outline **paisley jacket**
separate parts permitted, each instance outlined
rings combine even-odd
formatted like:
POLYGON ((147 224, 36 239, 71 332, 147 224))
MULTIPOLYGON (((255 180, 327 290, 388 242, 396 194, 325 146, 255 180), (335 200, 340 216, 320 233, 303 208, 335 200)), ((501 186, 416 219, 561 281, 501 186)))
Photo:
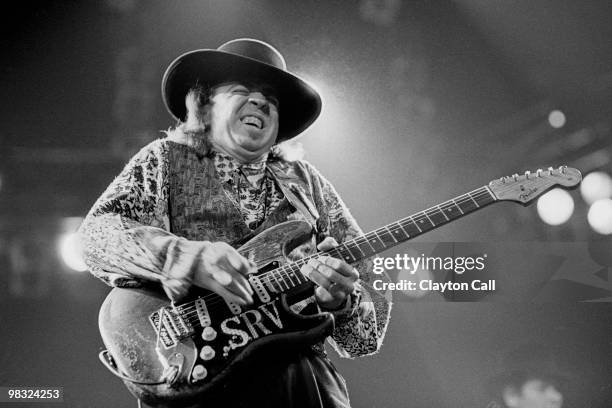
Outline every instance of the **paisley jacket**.
MULTIPOLYGON (((191 240, 206 241, 224 241, 236 246, 252 233, 246 226, 238 210, 227 197, 215 175, 213 160, 196 147, 175 141, 168 137, 152 142, 135 155, 96 202, 81 226, 86 262, 93 274, 111 286, 138 287, 143 280, 163 282, 170 296, 183 294, 187 289, 186 285, 174 271, 179 270, 181 248, 191 240)), ((359 290, 346 311, 337 317, 335 330, 328 341, 340 355, 348 358, 375 353, 380 348, 388 323, 391 305, 387 298, 373 289, 371 285, 373 277, 370 263, 365 262, 356 265, 360 273, 359 290)), ((313 166, 304 161, 289 162, 277 159, 268 161, 268 167, 283 190, 293 189, 306 197, 316 208, 319 237, 332 236, 340 243, 363 233, 333 187, 313 166)), ((286 201, 268 217, 255 233, 288 219, 309 219, 286 201)))

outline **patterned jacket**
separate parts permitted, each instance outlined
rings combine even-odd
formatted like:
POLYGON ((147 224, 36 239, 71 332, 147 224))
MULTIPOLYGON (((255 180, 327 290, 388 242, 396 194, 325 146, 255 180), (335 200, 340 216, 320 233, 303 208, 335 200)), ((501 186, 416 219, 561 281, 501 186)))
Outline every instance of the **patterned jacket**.
MULTIPOLYGON (((227 197, 215 175, 214 161, 197 148, 167 137, 150 143, 134 156, 92 207, 80 229, 83 238, 85 259, 92 273, 111 286, 138 287, 143 280, 162 282, 170 289, 169 296, 185 293, 187 285, 174 271, 180 269, 180 251, 190 240, 207 241, 225 241, 235 246, 252 232, 247 228, 239 212, 227 197)), ((355 265, 360 273, 360 284, 349 308, 336 318, 336 326, 329 342, 342 357, 352 357, 375 353, 381 345, 388 323, 391 305, 387 299, 372 288, 373 273, 368 262, 355 265)), ((332 185, 311 165, 304 161, 290 162, 278 159, 268 161, 268 167, 284 191, 290 188, 300 191, 317 208, 319 237, 330 236, 340 243, 363 234, 332 185)), ((285 200, 255 232, 290 219, 308 219, 285 200)))

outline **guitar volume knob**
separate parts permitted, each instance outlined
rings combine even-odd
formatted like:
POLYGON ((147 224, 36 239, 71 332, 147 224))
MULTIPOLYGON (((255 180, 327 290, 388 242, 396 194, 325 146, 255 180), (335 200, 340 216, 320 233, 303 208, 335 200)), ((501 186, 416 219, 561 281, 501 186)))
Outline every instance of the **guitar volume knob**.
POLYGON ((194 381, 198 381, 204 379, 207 375, 208 374, 206 368, 202 365, 197 365, 193 368, 192 373, 192 377, 194 381))
POLYGON ((206 361, 210 360, 215 357, 215 352, 213 348, 207 345, 201 349, 200 356, 201 359, 206 361))
POLYGON ((211 341, 215 339, 217 335, 217 333, 215 329, 209 326, 208 326, 203 329, 201 336, 203 340, 207 341, 211 341))

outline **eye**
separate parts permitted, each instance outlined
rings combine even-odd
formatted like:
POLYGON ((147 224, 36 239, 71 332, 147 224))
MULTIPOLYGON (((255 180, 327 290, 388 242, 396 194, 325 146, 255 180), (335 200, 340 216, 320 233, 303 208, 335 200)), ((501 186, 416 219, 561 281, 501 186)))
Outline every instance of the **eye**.
POLYGON ((232 93, 243 95, 247 95, 249 94, 249 90, 246 87, 242 86, 238 86, 232 89, 232 93))
POLYGON ((278 108, 279 106, 279 100, 274 96, 268 95, 270 96, 266 96, 266 98, 268 101, 270 103, 274 105, 278 108))

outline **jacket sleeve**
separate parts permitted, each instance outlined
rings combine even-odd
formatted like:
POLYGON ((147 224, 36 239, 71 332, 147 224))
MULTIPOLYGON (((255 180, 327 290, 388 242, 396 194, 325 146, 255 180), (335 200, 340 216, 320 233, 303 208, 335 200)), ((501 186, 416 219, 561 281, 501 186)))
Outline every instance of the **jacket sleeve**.
MULTIPOLYGON (((350 304, 344 312, 336 316, 336 327, 329 341, 341 357, 350 358, 377 353, 382 344, 389 321, 391 306, 391 292, 383 293, 373 288, 373 280, 390 281, 386 275, 375 275, 372 271, 372 263, 369 259, 352 265, 358 270, 360 276, 356 289, 350 298, 350 304)), ((363 234, 359 226, 330 182, 323 177, 314 167, 306 163, 306 167, 311 175, 314 201, 325 226, 324 235, 333 237, 339 244, 363 234)))
POLYGON ((92 274, 112 286, 127 287, 139 287, 143 280, 161 282, 170 298, 178 298, 187 292, 189 284, 178 275, 188 272, 181 270, 180 264, 183 253, 194 248, 189 242, 170 233, 168 216, 167 147, 163 140, 157 140, 146 146, 133 157, 100 197, 89 212, 79 230, 82 238, 84 258, 92 274))

